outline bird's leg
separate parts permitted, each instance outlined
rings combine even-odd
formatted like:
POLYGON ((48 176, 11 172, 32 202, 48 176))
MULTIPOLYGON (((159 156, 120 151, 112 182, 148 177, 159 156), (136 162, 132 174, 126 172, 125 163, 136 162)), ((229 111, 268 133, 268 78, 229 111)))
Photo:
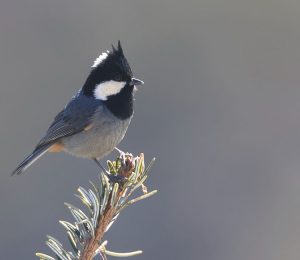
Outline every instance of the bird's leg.
POLYGON ((102 165, 95 157, 93 160, 93 161, 97 163, 96 164, 105 172, 103 173, 109 174, 109 173, 102 165))
POLYGON ((97 165, 101 168, 104 173, 112 183, 120 182, 124 180, 124 177, 123 176, 119 176, 111 174, 108 172, 96 158, 93 158, 93 161, 96 162, 97 165))

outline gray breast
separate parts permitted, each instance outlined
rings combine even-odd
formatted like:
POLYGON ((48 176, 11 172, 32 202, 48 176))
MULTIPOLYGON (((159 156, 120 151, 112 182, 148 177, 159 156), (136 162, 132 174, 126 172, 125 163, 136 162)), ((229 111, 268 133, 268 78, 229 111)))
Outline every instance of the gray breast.
POLYGON ((99 107, 94 116, 90 127, 83 131, 79 133, 72 136, 66 137, 62 141, 66 152, 76 156, 88 158, 101 158, 110 153, 118 144, 123 138, 126 132, 131 120, 131 118, 125 120, 121 120, 116 117, 107 109, 103 106, 99 107))

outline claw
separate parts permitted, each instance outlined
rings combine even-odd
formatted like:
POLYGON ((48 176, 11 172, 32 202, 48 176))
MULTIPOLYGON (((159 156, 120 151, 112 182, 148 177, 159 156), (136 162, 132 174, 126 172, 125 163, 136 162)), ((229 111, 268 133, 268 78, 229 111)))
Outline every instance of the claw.
POLYGON ((108 172, 95 157, 94 159, 92 160, 96 162, 96 163, 102 170, 109 180, 110 182, 115 183, 119 183, 124 182, 125 178, 124 176, 118 175, 114 175, 108 172))
POLYGON ((124 176, 118 175, 114 175, 110 174, 105 176, 109 177, 108 178, 110 182, 115 183, 122 183, 124 182, 126 178, 124 176))

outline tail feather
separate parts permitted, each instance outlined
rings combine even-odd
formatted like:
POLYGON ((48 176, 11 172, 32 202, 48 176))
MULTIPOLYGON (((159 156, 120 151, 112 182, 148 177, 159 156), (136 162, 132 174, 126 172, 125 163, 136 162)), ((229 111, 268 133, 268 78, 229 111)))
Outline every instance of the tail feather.
POLYGON ((47 144, 49 145, 45 145, 36 149, 27 157, 22 161, 19 165, 12 173, 12 175, 16 175, 15 174, 19 175, 25 171, 28 168, 37 160, 47 152, 51 146, 51 144, 47 144))

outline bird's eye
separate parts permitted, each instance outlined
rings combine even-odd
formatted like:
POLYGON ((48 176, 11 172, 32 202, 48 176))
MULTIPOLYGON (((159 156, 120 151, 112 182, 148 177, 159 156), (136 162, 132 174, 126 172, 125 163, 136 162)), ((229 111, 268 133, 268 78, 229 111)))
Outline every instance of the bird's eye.
POLYGON ((121 75, 117 75, 115 78, 116 81, 122 81, 122 76, 121 75))

